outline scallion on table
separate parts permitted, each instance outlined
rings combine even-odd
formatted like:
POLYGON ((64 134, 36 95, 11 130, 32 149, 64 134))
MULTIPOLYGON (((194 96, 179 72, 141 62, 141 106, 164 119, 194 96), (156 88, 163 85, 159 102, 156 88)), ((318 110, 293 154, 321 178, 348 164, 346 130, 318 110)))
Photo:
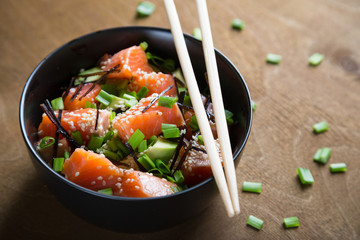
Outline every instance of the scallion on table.
POLYGON ((232 28, 238 30, 242 30, 245 26, 245 22, 243 20, 236 18, 232 20, 232 28))
POLYGON ((155 4, 149 1, 143 1, 139 3, 137 7, 137 13, 139 17, 146 17, 151 15, 155 10, 155 4))
POLYGON ((262 183, 254 182, 248 182, 244 181, 243 183, 242 190, 246 192, 248 192, 261 193, 262 185, 262 183))
POLYGON ((269 53, 268 55, 267 53, 266 62, 273 64, 279 64, 282 58, 283 57, 277 54, 269 53))
POLYGON ((329 128, 329 126, 327 122, 325 121, 321 121, 323 122, 319 122, 313 125, 312 128, 313 126, 313 130, 317 135, 317 133, 321 133, 327 131, 329 128))
POLYGON ((327 163, 327 162, 331 155, 332 151, 330 148, 326 147, 322 148, 321 148, 317 150, 313 158, 314 161, 319 162, 324 164, 327 163))
POLYGON ((332 163, 334 164, 330 164, 330 170, 332 173, 341 172, 345 172, 347 171, 347 167, 346 163, 332 163))
POLYGON ((252 215, 250 215, 247 220, 247 224, 259 230, 262 228, 264 222, 263 220, 252 215))
POLYGON ((299 221, 297 217, 287 217, 289 218, 284 218, 283 221, 285 228, 290 228, 299 227, 299 221))
POLYGON ((316 66, 320 64, 323 60, 324 59, 324 55, 323 55, 319 53, 315 53, 311 56, 310 56, 308 60, 310 65, 312 66, 316 66))
POLYGON ((297 168, 297 172, 299 176, 300 180, 302 184, 310 184, 314 183, 314 179, 309 169, 303 168, 299 167, 301 168, 297 168))
POLYGON ((202 39, 201 29, 199 28, 194 28, 193 31, 192 35, 197 39, 201 41, 202 39))

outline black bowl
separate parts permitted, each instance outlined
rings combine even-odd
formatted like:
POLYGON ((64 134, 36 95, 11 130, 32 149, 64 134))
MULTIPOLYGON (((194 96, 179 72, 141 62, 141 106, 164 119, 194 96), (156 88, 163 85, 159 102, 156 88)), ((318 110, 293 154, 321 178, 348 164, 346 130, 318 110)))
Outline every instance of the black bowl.
MULTIPOLYGON (((77 74, 81 68, 87 69, 95 65, 99 58, 106 53, 114 53, 120 50, 145 41, 149 44, 149 51, 168 58, 178 59, 171 32, 166 29, 147 27, 123 27, 99 31, 80 37, 64 45, 47 56, 34 70, 27 81, 22 94, 20 106, 20 120, 21 130, 33 163, 40 176, 59 201, 79 216, 88 221, 104 228, 126 232, 140 232, 158 230, 183 222, 205 210, 218 193, 215 181, 211 178, 194 187, 188 189, 182 192, 173 194, 169 196, 149 198, 129 198, 105 195, 86 189, 71 182, 55 172, 43 161, 34 147, 37 137, 37 128, 41 120, 42 112, 40 105, 46 98, 52 99, 62 94, 61 87, 66 87, 72 76, 77 74)), ((249 136, 252 119, 252 113, 250 95, 245 82, 240 73, 228 59, 217 50, 216 55, 224 100, 225 107, 234 113, 238 122, 230 132, 233 152, 236 165, 239 161, 241 153, 249 136)), ((197 78, 201 89, 207 87, 204 78, 205 66, 201 42, 190 36, 185 34, 186 42, 197 78)))

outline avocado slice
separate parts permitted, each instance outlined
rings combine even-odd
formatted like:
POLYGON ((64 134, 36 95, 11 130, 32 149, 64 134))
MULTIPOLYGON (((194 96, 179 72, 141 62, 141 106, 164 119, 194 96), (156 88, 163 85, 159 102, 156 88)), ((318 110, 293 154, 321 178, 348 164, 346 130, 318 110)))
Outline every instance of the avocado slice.
POLYGON ((125 111, 126 107, 126 104, 128 100, 112 95, 113 96, 113 100, 109 105, 107 108, 109 109, 113 109, 114 110, 119 108, 123 111, 125 111))
POLYGON ((158 139, 155 144, 147 149, 144 153, 146 154, 154 161, 157 159, 159 159, 165 163, 163 164, 167 164, 173 155, 178 144, 175 142, 170 141, 163 138, 158 138, 158 139))

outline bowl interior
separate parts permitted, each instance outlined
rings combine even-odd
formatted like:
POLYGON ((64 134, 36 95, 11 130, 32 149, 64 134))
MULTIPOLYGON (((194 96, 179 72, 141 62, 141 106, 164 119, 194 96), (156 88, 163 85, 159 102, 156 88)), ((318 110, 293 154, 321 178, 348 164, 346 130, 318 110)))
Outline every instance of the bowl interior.
MULTIPOLYGON (((94 66, 100 58, 106 53, 112 54, 130 46, 137 45, 145 40, 149 45, 148 51, 163 57, 177 60, 177 55, 172 36, 169 30, 159 28, 143 27, 125 27, 104 30, 89 34, 71 41, 53 52, 44 59, 36 68, 30 76, 24 88, 20 105, 20 123, 22 132, 26 143, 33 158, 35 158, 46 171, 58 176, 41 158, 33 147, 37 139, 37 128, 41 121, 42 111, 39 106, 46 99, 50 100, 61 95, 64 90, 67 86, 72 76, 76 75, 82 68, 86 69, 94 66)), ((234 157, 238 163, 240 153, 244 146, 248 137, 250 130, 252 118, 250 95, 244 80, 241 75, 227 58, 216 50, 216 54, 225 108, 233 112, 238 123, 231 129, 230 135, 234 157)), ((201 92, 207 87, 204 75, 206 71, 201 42, 188 35, 185 35, 186 42, 201 92)), ((81 189, 86 193, 96 194, 102 198, 110 198, 101 194, 94 193, 63 179, 66 184, 76 188, 81 189)), ((213 180, 210 179, 198 185, 174 196, 183 194, 195 188, 199 188, 213 180)))

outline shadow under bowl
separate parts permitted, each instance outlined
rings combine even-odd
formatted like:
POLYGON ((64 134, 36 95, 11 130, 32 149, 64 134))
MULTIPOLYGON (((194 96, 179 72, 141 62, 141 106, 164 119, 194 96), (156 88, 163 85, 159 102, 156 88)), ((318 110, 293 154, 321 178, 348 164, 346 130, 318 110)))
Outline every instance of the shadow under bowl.
MULTIPOLYGON (((39 175, 57 199, 73 212, 87 221, 102 227, 116 231, 127 232, 143 232, 159 230, 178 224, 197 215, 208 207, 218 192, 215 181, 211 178, 199 184, 184 191, 167 196, 150 198, 131 198, 105 195, 79 186, 66 179, 52 170, 40 156, 34 146, 38 140, 37 128, 41 121, 42 112, 40 105, 46 99, 52 99, 61 95, 63 90, 68 84, 72 76, 76 75, 81 68, 85 69, 95 66, 98 60, 106 53, 113 54, 120 50, 146 41, 149 45, 148 51, 167 58, 178 59, 171 32, 166 29, 150 27, 121 27, 94 32, 78 38, 62 46, 47 56, 35 69, 27 80, 21 97, 19 118, 21 130, 32 161, 39 175)), ((217 50, 216 55, 224 100, 225 108, 233 112, 237 121, 230 131, 230 135, 235 164, 237 165, 250 132, 252 117, 250 94, 244 80, 239 72, 229 60, 217 50)), ((206 89, 207 85, 204 79, 205 67, 201 42, 191 36, 184 34, 200 90, 206 89)))

